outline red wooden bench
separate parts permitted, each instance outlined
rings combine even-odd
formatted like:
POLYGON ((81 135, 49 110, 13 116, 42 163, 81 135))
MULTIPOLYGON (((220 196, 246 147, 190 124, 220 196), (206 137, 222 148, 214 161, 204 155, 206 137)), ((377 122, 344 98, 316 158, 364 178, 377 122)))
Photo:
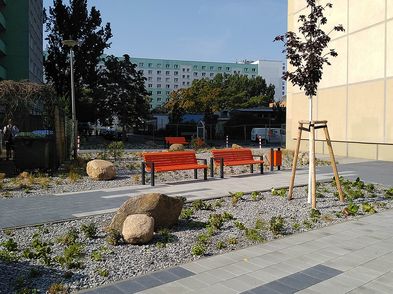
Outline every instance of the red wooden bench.
POLYGON ((142 184, 145 185, 146 172, 151 173, 151 185, 154 186, 156 181, 154 180, 156 172, 163 172, 181 170, 194 170, 194 178, 197 179, 197 169, 204 169, 204 180, 207 180, 207 171, 208 167, 206 159, 197 159, 194 151, 179 151, 175 152, 153 152, 143 153, 144 162, 142 162, 142 184), (205 163, 204 164, 200 164, 196 161, 201 160, 205 163))
POLYGON ((260 164, 260 173, 263 174, 263 159, 262 161, 263 156, 254 156, 260 158, 260 160, 255 160, 253 155, 250 149, 243 148, 239 149, 228 148, 224 149, 215 149, 211 151, 213 155, 210 162, 211 170, 211 177, 214 177, 214 164, 220 165, 220 177, 223 178, 224 176, 224 166, 250 165, 250 172, 253 173, 253 164, 260 164))
POLYGON ((167 146, 168 144, 168 147, 173 144, 181 144, 186 145, 184 144, 188 144, 190 143, 186 141, 185 137, 165 137, 165 142, 167 146))

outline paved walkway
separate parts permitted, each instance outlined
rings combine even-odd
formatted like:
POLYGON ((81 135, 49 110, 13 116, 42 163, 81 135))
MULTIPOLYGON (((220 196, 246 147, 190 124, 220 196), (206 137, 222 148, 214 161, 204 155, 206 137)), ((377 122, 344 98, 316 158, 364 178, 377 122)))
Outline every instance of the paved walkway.
POLYGON ((320 229, 287 237, 263 244, 209 258, 203 258, 197 261, 177 267, 104 287, 81 292, 86 293, 143 293, 148 294, 179 293, 217 294, 246 293, 269 293, 273 294, 282 293, 302 293, 306 294, 327 293, 374 293, 393 293, 393 209, 384 212, 320 229))
MULTIPOLYGON (((172 196, 183 196, 190 200, 201 199, 206 199, 224 196, 228 196, 230 192, 235 192, 239 191, 246 192, 270 190, 272 187, 276 188, 288 186, 290 175, 290 171, 274 171, 262 175, 255 173, 229 177, 223 179, 215 178, 209 178, 208 181, 198 180, 193 180, 177 182, 158 184, 154 187, 147 185, 139 185, 74 193, 66 193, 55 195, 46 195, 27 198, 0 199, 0 228, 37 224, 94 215, 116 211, 119 206, 130 197, 145 193, 157 192, 166 194, 172 196)), ((297 172, 296 185, 303 185, 307 183, 308 171, 304 169, 297 172)), ((333 175, 330 169, 323 172, 319 172, 317 179, 322 180, 331 179, 333 175)), ((348 176, 355 176, 357 172, 343 171, 342 174, 348 176)))

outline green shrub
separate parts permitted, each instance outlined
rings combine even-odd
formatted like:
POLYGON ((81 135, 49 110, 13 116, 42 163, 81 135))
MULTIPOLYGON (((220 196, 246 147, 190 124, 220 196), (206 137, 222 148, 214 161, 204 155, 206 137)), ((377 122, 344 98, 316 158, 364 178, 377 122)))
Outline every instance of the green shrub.
POLYGON ((357 214, 359 209, 359 206, 356 204, 352 202, 350 202, 347 207, 346 206, 343 210, 343 214, 349 216, 353 216, 357 214))
POLYGON ((68 288, 64 285, 60 283, 55 283, 51 285, 50 286, 47 290, 47 294, 67 294, 68 292, 68 288))
POLYGON ((255 229, 260 230, 266 230, 268 227, 268 223, 267 225, 266 221, 259 219, 257 219, 255 223, 255 229))
POLYGON ((240 230, 245 230, 246 228, 244 224, 239 221, 235 221, 234 223, 235 227, 239 229, 240 230))
POLYGON ((121 244, 123 240, 122 234, 116 230, 114 229, 110 229, 107 234, 106 238, 106 242, 111 245, 116 246, 121 244))
POLYGON ((75 243, 66 247, 62 256, 56 256, 56 261, 63 267, 65 267, 69 269, 77 268, 81 268, 83 264, 82 263, 80 259, 82 258, 83 254, 82 249, 83 251, 83 247, 82 244, 75 243))
POLYGON ((207 245, 209 243, 210 237, 206 234, 199 234, 197 237, 198 243, 207 245))
POLYGON ((111 143, 110 143, 107 148, 109 153, 115 161, 120 158, 123 157, 125 147, 123 142, 121 141, 115 141, 111 143))
POLYGON ((224 220, 221 214, 211 214, 209 217, 208 222, 208 226, 212 227, 218 230, 220 230, 222 227, 224 223, 224 220))
POLYGON ((287 189, 283 188, 279 189, 276 189, 272 188, 271 192, 273 196, 279 196, 284 198, 285 196, 286 198, 287 193, 287 189))
POLYGON ((91 239, 95 239, 97 236, 97 228, 95 224, 94 223, 90 223, 86 225, 84 224, 82 224, 81 229, 82 233, 86 236, 84 237, 91 239))
POLYGON ((367 192, 371 193, 375 191, 375 187, 374 184, 370 183, 369 183, 365 185, 365 188, 367 192))
POLYGON ((256 201, 258 200, 261 195, 261 192, 255 191, 254 190, 251 194, 251 200, 256 201))
POLYGON ((108 277, 109 275, 109 271, 107 269, 103 268, 97 270, 98 275, 100 275, 102 277, 108 277))
POLYGON ((79 233, 77 229, 73 228, 69 229, 67 233, 66 233, 62 236, 57 239, 58 243, 62 244, 63 245, 70 245, 75 244, 77 239, 78 239, 79 233))
POLYGON ((284 218, 280 215, 276 217, 275 216, 271 218, 270 223, 270 230, 273 234, 274 235, 282 234, 284 231, 285 222, 284 218))
POLYGON ((47 242, 43 241, 41 236, 39 233, 35 233, 33 236, 32 242, 31 247, 32 245, 32 249, 31 251, 28 247, 23 251, 23 255, 25 258, 32 259, 38 259, 42 261, 45 265, 51 265, 52 260, 50 254, 52 253, 51 246, 54 245, 50 242, 47 242))
POLYGON ((387 198, 393 198, 393 188, 389 188, 391 189, 386 190, 384 194, 384 197, 387 198))
POLYGON ((317 222, 319 219, 321 215, 321 212, 317 209, 313 209, 315 208, 311 209, 310 214, 310 218, 315 222, 317 222))
POLYGON ((192 216, 194 212, 195 211, 191 208, 183 208, 180 215, 180 219, 188 220, 191 219, 192 216))
POLYGON ((216 246, 217 249, 222 250, 220 249, 225 249, 227 247, 225 243, 226 242, 221 241, 217 241, 216 246))
POLYGON ((207 229, 207 235, 209 236, 213 236, 216 232, 217 231, 216 228, 209 226, 205 229, 207 229))
POLYGON ((241 200, 244 195, 244 192, 237 192, 233 193, 230 193, 231 197, 232 205, 235 206, 236 206, 239 201, 241 200))
POLYGON ((308 220, 304 220, 303 223, 304 227, 307 229, 312 229, 314 227, 314 223, 308 220))
POLYGON ((234 218, 232 214, 228 212, 224 211, 222 214, 222 217, 224 221, 226 221, 233 220, 234 218))
POLYGON ((99 261, 103 261, 103 256, 100 250, 93 250, 91 254, 91 260, 98 262, 99 261))
POLYGON ((11 251, 5 250, 0 250, 0 261, 8 263, 15 262, 19 260, 19 258, 16 253, 11 251))
POLYGON ((192 202, 192 207, 196 210, 202 210, 204 208, 204 204, 203 200, 199 199, 192 202))
POLYGON ((0 243, 0 246, 3 246, 7 251, 14 252, 18 250, 18 244, 11 238, 6 241, 0 243))
POLYGON ((222 207, 222 206, 225 201, 222 199, 217 199, 214 203, 214 207, 218 208, 222 207))
POLYGON ((238 241, 236 237, 231 237, 227 239, 227 243, 231 245, 235 245, 239 242, 238 241))
POLYGON ((292 226, 293 231, 298 231, 300 228, 300 224, 296 222, 297 223, 293 223, 292 226))
POLYGON ((263 242, 267 240, 260 234, 260 233, 257 229, 247 228, 246 227, 245 234, 246 236, 249 240, 254 241, 263 242))
POLYGON ((370 203, 366 202, 362 204, 362 211, 365 213, 373 214, 377 212, 375 209, 370 203))
POLYGON ((204 255, 206 250, 206 247, 202 244, 197 244, 193 246, 191 251, 193 255, 197 256, 204 255))

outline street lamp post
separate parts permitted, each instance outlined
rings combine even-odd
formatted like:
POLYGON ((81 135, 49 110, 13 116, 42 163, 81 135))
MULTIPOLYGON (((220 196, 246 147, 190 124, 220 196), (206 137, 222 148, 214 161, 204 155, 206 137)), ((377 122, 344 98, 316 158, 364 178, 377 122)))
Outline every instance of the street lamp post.
POLYGON ((77 41, 73 40, 64 40, 63 39, 62 44, 70 48, 70 66, 71 74, 70 72, 71 80, 71 93, 72 115, 72 120, 73 150, 73 158, 77 160, 77 128, 76 119, 75 98, 75 94, 74 79, 73 58, 73 47, 77 45, 77 41))

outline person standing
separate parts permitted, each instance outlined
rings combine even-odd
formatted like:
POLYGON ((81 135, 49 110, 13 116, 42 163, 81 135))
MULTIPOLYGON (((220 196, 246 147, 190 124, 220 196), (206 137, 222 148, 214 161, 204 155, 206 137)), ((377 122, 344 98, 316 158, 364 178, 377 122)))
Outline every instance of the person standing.
POLYGON ((15 135, 19 132, 19 130, 16 126, 12 124, 12 120, 10 119, 9 118, 8 123, 4 128, 3 132, 4 134, 3 136, 5 144, 6 150, 6 160, 10 159, 11 157, 12 152, 13 148, 14 140, 15 135))

